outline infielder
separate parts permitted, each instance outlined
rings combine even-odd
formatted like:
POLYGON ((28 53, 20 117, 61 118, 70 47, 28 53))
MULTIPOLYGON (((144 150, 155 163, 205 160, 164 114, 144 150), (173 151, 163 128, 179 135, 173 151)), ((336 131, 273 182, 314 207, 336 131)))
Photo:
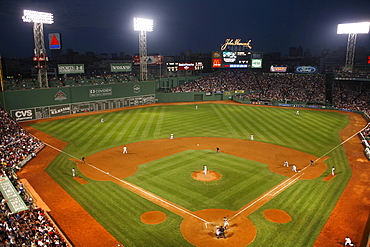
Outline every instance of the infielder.
POLYGON ((284 167, 289 167, 289 165, 288 161, 284 161, 284 167))
POLYGON ((204 175, 207 175, 207 166, 205 165, 203 166, 204 170, 204 175))
POLYGON ((354 243, 353 245, 351 239, 347 236, 345 239, 344 247, 345 246, 354 246, 354 243))
POLYGON ((254 139, 254 135, 251 135, 250 138, 251 141, 255 140, 254 139))
POLYGON ((174 134, 170 134, 170 139, 174 139, 174 134))
POLYGON ((128 153, 127 148, 125 145, 123 148, 123 154, 128 153))
POLYGON ((294 165, 293 164, 292 169, 293 172, 297 172, 296 166, 294 165))

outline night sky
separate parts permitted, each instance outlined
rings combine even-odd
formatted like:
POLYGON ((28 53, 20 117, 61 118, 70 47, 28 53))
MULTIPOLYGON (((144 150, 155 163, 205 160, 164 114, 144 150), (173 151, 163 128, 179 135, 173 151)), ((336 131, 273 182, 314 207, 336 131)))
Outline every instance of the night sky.
MULTIPOLYGON (((56 32, 62 34, 62 44, 64 53, 69 48, 80 53, 91 51, 97 53, 118 53, 122 51, 130 55, 139 54, 138 39, 139 33, 133 30, 133 17, 154 19, 154 31, 147 34, 147 47, 148 53, 159 53, 165 55, 174 55, 190 50, 203 53, 220 50, 220 46, 224 43, 226 38, 234 39, 238 38, 245 42, 251 39, 253 51, 266 53, 277 52, 287 55, 289 47, 295 47, 302 46, 304 50, 309 47, 313 55, 319 54, 325 47, 334 50, 341 46, 346 46, 348 36, 335 34, 338 23, 370 21, 370 0, 313 0, 309 1, 289 0, 272 1, 262 0, 257 1, 239 0, 190 0, 186 1, 174 0, 64 0, 0 0, 0 55, 4 57, 24 57, 33 56, 34 43, 33 38, 33 24, 22 22, 23 9, 27 9, 53 13, 55 23, 51 25, 44 24, 45 45, 48 46, 47 34, 56 32)), ((362 35, 357 37, 357 46, 364 46, 370 51, 370 34, 362 35)))

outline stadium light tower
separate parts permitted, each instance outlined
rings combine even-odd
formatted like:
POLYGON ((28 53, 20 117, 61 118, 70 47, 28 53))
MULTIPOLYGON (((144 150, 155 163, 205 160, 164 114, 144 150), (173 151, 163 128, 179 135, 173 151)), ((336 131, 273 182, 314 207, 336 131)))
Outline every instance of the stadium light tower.
POLYGON ((370 26, 370 22, 362 22, 358 23, 350 23, 338 24, 337 30, 337 34, 348 34, 347 50, 346 55, 346 60, 344 68, 346 70, 351 71, 353 70, 354 58, 357 35, 358 34, 368 34, 369 32, 370 26))
POLYGON ((46 53, 45 45, 44 43, 43 24, 50 24, 54 23, 53 14, 49 13, 41 12, 30 10, 24 10, 24 15, 22 16, 23 22, 34 22, 33 28, 35 48, 34 51, 34 56, 33 60, 37 63, 36 67, 38 71, 38 80, 40 87, 48 87, 47 68, 46 64, 48 60, 46 53))
POLYGON ((134 30, 141 32, 139 33, 139 37, 140 67, 140 80, 145 82, 148 78, 147 63, 147 57, 146 32, 152 32, 153 30, 153 20, 149 19, 138 18, 134 18, 134 30))

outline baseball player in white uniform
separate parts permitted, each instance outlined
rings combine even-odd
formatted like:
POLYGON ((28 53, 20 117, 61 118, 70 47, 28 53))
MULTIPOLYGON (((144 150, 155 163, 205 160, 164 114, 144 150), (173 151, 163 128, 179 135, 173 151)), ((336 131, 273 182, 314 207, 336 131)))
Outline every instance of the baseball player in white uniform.
POLYGON ((284 161, 284 167, 289 167, 289 165, 288 161, 284 161))
POLYGON ((224 224, 224 228, 227 229, 227 227, 230 227, 227 217, 225 217, 223 218, 224 224))
POLYGON ((295 172, 297 172, 297 169, 295 165, 292 166, 292 171, 295 172))

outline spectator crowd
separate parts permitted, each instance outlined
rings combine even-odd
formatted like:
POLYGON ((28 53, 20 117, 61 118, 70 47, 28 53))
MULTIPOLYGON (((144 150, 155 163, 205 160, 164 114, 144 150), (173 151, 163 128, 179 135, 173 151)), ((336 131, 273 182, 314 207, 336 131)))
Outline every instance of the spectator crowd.
POLYGON ((15 122, 4 109, 0 108, 0 146, 1 164, 0 176, 3 177, 7 176, 28 208, 28 210, 12 213, 4 196, 0 192, 0 246, 8 246, 12 247, 25 246, 29 246, 33 247, 40 246, 50 247, 59 246, 67 246, 63 238, 58 232, 57 228, 53 224, 42 209, 34 205, 32 197, 26 190, 14 171, 21 169, 19 164, 27 158, 36 156, 37 150, 43 147, 43 143, 31 135, 15 122))

